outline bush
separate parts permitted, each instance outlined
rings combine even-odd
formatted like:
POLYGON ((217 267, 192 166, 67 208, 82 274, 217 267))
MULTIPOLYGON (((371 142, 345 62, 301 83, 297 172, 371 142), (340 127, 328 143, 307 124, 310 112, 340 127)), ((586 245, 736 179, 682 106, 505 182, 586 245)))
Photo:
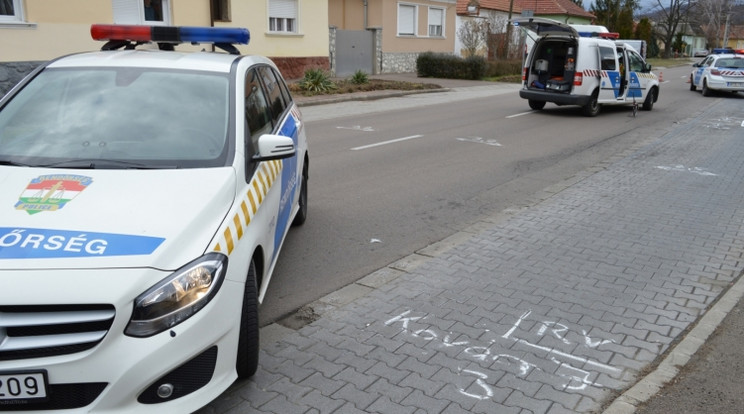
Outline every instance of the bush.
POLYGON ((335 90, 337 86, 326 71, 320 68, 315 68, 313 69, 308 69, 304 72, 304 76, 298 83, 298 85, 302 91, 314 93, 326 93, 335 90))
POLYGON ((522 63, 521 59, 509 59, 507 60, 499 60, 489 61, 487 67, 485 76, 490 78, 517 75, 521 76, 522 70, 522 63))
POLYGON ((350 79, 349 81, 354 84, 357 85, 363 85, 369 83, 369 79, 367 73, 361 70, 357 70, 354 74, 350 79))
POLYGON ((475 80, 482 79, 486 73, 487 63, 484 57, 474 56, 463 59, 452 54, 428 52, 424 52, 418 56, 416 63, 418 77, 431 77, 457 79, 470 79, 475 80))

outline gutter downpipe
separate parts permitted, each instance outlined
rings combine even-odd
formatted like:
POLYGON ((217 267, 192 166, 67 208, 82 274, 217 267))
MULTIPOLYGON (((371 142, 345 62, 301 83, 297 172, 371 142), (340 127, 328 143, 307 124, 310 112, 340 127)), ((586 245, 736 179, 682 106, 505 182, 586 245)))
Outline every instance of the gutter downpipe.
POLYGON ((368 0, 362 0, 363 4, 363 20, 364 30, 367 30, 368 26, 368 0))

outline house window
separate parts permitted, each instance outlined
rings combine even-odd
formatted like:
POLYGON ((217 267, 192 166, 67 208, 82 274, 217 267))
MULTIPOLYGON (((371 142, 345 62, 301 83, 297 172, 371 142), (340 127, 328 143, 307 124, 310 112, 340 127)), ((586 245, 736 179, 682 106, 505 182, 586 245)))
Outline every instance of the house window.
POLYGON ((298 14, 298 0, 269 0, 269 32, 275 32, 296 33, 298 30, 297 24, 298 14))
POLYGON ((443 35, 444 9, 438 8, 428 8, 428 35, 431 37, 442 37, 443 35))
POLYGON ((231 21, 230 11, 229 4, 228 0, 211 0, 211 5, 212 17, 214 21, 228 22, 231 21))
POLYGON ((0 23, 7 22, 18 22, 23 21, 22 4, 22 0, 0 0, 0 23))
POLYGON ((415 36, 416 18, 416 6, 412 5, 398 4, 398 35, 403 36, 415 36))
POLYGON ((170 24, 170 9, 169 4, 171 0, 113 0, 113 15, 115 24, 127 24, 166 25, 170 24))

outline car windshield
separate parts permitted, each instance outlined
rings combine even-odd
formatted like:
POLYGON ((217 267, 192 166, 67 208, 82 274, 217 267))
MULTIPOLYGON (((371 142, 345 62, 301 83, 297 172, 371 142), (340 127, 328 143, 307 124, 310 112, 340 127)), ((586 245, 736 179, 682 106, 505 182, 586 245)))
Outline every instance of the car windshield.
POLYGON ((744 59, 736 58, 733 58, 729 59, 719 59, 716 64, 715 66, 721 68, 744 68, 744 59))
POLYGON ((202 72, 127 68, 79 69, 45 69, 0 109, 0 163, 65 168, 193 168, 225 165, 228 153, 229 83, 227 75, 202 72))

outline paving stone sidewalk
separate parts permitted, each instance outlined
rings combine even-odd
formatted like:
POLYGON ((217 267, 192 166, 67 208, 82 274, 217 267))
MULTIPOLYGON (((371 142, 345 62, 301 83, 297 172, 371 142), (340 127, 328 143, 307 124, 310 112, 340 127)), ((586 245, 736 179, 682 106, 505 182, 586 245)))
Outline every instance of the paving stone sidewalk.
POLYGON ((744 142, 739 131, 744 119, 741 101, 714 100, 699 118, 683 121, 673 130, 539 195, 534 204, 500 214, 383 269, 347 288, 353 299, 344 303, 342 292, 310 306, 321 318, 297 330, 284 329, 282 337, 262 346, 260 368, 254 379, 237 383, 199 413, 471 413, 554 413, 599 412, 644 376, 738 278, 742 270, 744 227, 744 142))

